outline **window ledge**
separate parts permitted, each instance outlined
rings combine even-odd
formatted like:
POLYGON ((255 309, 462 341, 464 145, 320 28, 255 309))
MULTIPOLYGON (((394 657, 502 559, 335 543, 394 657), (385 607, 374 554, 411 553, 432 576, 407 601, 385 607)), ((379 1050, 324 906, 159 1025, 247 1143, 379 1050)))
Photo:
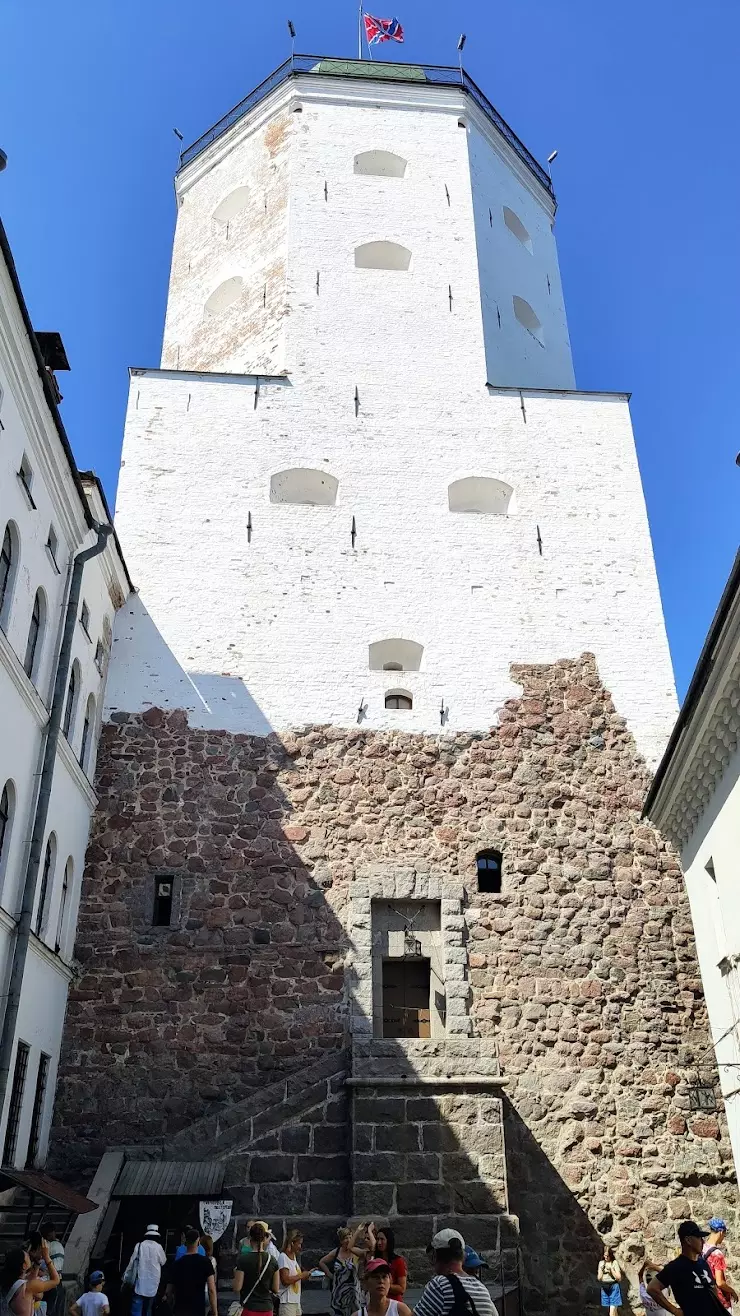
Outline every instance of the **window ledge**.
POLYGON ((91 809, 94 810, 98 804, 98 798, 87 776, 79 764, 78 760, 65 735, 60 734, 58 744, 57 755, 65 764, 91 809))
POLYGON ((48 719, 48 713, 45 705, 32 682, 27 675, 21 662, 11 645, 4 631, 0 627, 0 664, 5 668, 17 690, 37 721, 39 727, 43 727, 48 719))

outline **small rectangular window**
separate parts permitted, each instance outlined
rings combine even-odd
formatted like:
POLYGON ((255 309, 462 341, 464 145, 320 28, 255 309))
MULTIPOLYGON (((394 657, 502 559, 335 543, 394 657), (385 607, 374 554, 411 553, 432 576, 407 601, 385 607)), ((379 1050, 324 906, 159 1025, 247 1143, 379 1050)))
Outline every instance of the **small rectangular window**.
POLYGON ((58 553, 58 538, 53 526, 50 525, 46 546, 47 551, 50 557, 55 570, 59 573, 59 568, 57 555, 58 553))
POLYGON ((16 1056, 4 1145, 3 1158, 3 1165, 14 1165, 17 1148, 17 1143, 23 1100, 30 1048, 25 1042, 19 1040, 17 1044, 16 1056))
POLYGON ((29 1169, 35 1166, 39 1155, 42 1125, 50 1060, 48 1055, 41 1053, 39 1059, 28 1149, 26 1161, 26 1165, 29 1169))
POLYGON ((83 601, 79 621, 84 632, 88 639, 91 639, 89 625, 90 627, 90 614, 88 606, 84 600, 83 601))
POLYGON ((105 651, 102 641, 99 640, 96 645, 95 658, 95 665, 101 677, 103 674, 105 662, 105 651))
POLYGON ((20 482, 25 492, 31 507, 35 508, 35 503, 32 496, 33 472, 27 457, 24 452, 17 475, 20 482))
POLYGON ((159 927, 171 926, 173 894, 173 884, 171 878, 161 878, 156 880, 152 925, 159 927))

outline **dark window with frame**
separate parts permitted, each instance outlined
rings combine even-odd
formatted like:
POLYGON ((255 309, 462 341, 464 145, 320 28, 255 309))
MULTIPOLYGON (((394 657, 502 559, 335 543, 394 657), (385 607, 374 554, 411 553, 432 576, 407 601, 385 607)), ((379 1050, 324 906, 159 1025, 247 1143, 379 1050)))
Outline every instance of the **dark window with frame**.
POLYGON ((156 879, 152 922, 154 926, 162 927, 171 926, 173 898, 173 880, 169 877, 156 879))
POLYGON ((38 1067, 30 1133, 26 1162, 27 1167, 33 1167, 36 1163, 39 1154, 42 1122, 43 1116, 50 1061, 49 1055, 41 1053, 38 1067))
POLYGON ((87 767, 87 758, 90 739, 95 713, 94 700, 90 696, 86 707, 82 733, 79 757, 80 766, 85 770, 87 767))
POLYGON ((28 1064, 30 1049, 26 1043, 19 1040, 17 1044, 16 1056, 4 1145, 3 1160, 3 1165, 13 1165, 17 1148, 17 1142, 28 1064))
POLYGON ((73 874, 73 862, 71 856, 65 866, 62 889, 55 945, 55 953, 60 954, 65 929, 64 927, 66 909, 69 892, 70 881, 73 874))
POLYGON ((85 601, 83 600, 80 616, 79 620, 81 627, 88 639, 90 639, 90 613, 89 608, 85 601))
POLYGON ((17 475, 20 482, 25 492, 31 507, 35 509, 35 503, 32 496, 33 472, 27 457, 24 453, 17 475))
POLYGON ((5 855, 5 847, 6 841, 9 837, 11 818, 11 803, 9 785, 6 783, 0 796, 0 872, 2 872, 2 866, 5 855))
POLYGON ((105 660, 105 650, 102 640, 97 641, 94 660, 96 668, 101 676, 103 675, 105 660))
POLYGON ((389 694, 385 696, 385 708, 396 710, 411 710, 413 706, 412 698, 406 695, 400 694, 389 694))
POLYGON ((75 707, 77 691, 77 680, 76 667, 74 664, 70 673, 62 730, 65 737, 69 738, 75 707))
POLYGON ((476 857, 478 889, 479 893, 497 894, 501 892, 502 886, 502 856, 500 852, 491 849, 482 851, 476 857))
POLYGON ((0 557, 0 614, 4 606, 13 565, 13 544, 10 526, 5 529, 0 557))
POLYGON ((58 545, 58 537, 53 527, 50 524, 46 547, 56 571, 59 572, 59 568, 57 559, 58 545))
POLYGON ((29 629, 26 652, 24 662, 24 670, 30 679, 33 675, 37 649, 43 621, 43 602, 41 591, 37 590, 35 597, 29 629))
POLYGON ((44 861, 41 886, 35 926, 34 930, 37 937, 41 937, 46 909, 46 904, 52 870, 55 846, 51 836, 47 842, 44 861))

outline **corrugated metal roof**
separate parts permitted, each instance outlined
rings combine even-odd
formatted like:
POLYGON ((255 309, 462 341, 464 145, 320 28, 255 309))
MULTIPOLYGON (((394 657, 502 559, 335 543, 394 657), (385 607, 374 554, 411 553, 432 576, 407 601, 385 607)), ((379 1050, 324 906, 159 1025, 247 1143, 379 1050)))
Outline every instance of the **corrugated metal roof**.
POLYGON ((225 1163, 221 1161, 189 1162, 175 1161, 140 1161, 128 1160, 123 1166, 116 1182, 112 1197, 117 1198, 132 1196, 164 1196, 215 1197, 221 1192, 225 1175, 225 1163))

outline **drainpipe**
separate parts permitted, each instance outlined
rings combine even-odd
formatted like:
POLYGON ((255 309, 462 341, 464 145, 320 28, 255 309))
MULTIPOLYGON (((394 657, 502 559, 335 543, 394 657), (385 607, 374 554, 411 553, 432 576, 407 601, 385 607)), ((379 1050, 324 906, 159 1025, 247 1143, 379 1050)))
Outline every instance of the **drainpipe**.
POLYGON ((63 631, 46 734, 41 774, 23 890, 22 904, 17 926, 0 1042, 0 1119, 4 1106, 12 1058, 34 907, 37 881, 47 821, 63 711, 66 697, 73 640, 79 605, 83 572, 86 562, 103 552, 112 531, 112 525, 96 524, 97 540, 95 544, 77 554, 74 559, 63 631))

